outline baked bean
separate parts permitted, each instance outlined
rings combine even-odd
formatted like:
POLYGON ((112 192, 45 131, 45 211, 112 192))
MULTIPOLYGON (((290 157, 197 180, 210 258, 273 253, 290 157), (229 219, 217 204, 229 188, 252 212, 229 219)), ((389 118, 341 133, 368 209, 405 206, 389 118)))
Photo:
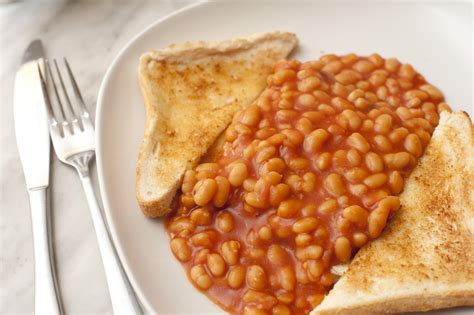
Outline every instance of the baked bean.
POLYGON ((190 260, 191 259, 192 251, 191 249, 184 238, 178 237, 171 240, 170 245, 171 249, 173 253, 180 261, 185 262, 190 260))
POLYGON ((192 195, 183 194, 180 199, 183 206, 189 209, 189 208, 193 208, 196 204, 192 195))
POLYGON ((319 220, 314 217, 306 217, 301 219, 300 219, 293 224, 292 229, 294 233, 307 233, 312 231, 315 230, 319 223, 319 220))
POLYGON ((322 302, 325 296, 324 294, 313 294, 307 297, 308 301, 312 308, 314 308, 322 302))
POLYGON ((311 239, 312 241, 312 237, 310 234, 306 233, 299 233, 301 234, 297 234, 295 238, 295 244, 300 247, 304 247, 310 245, 311 239))
POLYGON ((389 135, 389 137, 390 141, 391 141, 396 144, 396 143, 400 143, 409 133, 408 129, 404 128, 405 127, 401 127, 393 130, 389 135))
POLYGON ((202 264, 207 262, 207 256, 210 254, 210 250, 206 248, 205 248, 198 250, 195 254, 193 262, 196 264, 202 264))
MULTIPOLYGON (((271 308, 278 303, 277 299, 273 296, 269 294, 250 289, 244 294, 243 299, 242 299, 244 303, 257 303, 264 309, 269 309, 271 308)), ((248 272, 247 270, 247 274, 248 276, 248 272)))
POLYGON ((229 195, 230 189, 230 184, 226 177, 220 176, 216 176, 215 180, 217 184, 217 190, 213 198, 213 202, 216 207, 223 207, 224 205, 227 201, 229 195))
POLYGON ((197 208, 190 213, 190 219, 197 225, 207 225, 211 223, 212 217, 212 216, 210 212, 207 208, 197 208))
POLYGON ((305 158, 294 158, 289 161, 288 166, 291 170, 301 170, 307 168, 309 164, 309 161, 305 158))
POLYGON ((201 232, 196 234, 191 237, 191 241, 194 246, 212 247, 216 240, 217 236, 215 232, 211 230, 207 230, 209 231, 201 232))
POLYGON ((288 254, 281 246, 276 244, 271 244, 273 245, 270 245, 267 251, 267 258, 270 263, 276 265, 282 265, 286 262, 288 261, 288 254))
POLYGON ((195 203, 200 206, 203 206, 209 203, 213 198, 216 192, 218 187, 216 181, 213 179, 208 178, 206 179, 201 180, 196 184, 193 196, 194 198, 195 203))
POLYGON ((427 84, 420 86, 420 90, 421 90, 427 93, 432 100, 442 100, 444 97, 443 93, 437 88, 431 85, 427 84))
MULTIPOLYGON (((296 105, 304 109, 311 109, 316 108, 317 104, 317 101, 314 95, 307 93, 305 93, 298 96, 296 105)), ((297 116, 297 112, 293 111, 290 113, 282 113, 283 117, 286 117, 283 119, 292 119, 296 117, 297 116)), ((278 116, 278 111, 277 113, 277 118, 278 116)))
POLYGON ((361 232, 355 232, 353 235, 353 242, 354 246, 359 247, 359 248, 366 244, 368 240, 368 239, 367 235, 361 232))
POLYGON ((422 144, 419 138, 416 134, 408 134, 405 139, 404 144, 405 149, 412 154, 417 157, 418 157, 422 154, 422 150, 423 150, 422 144))
POLYGON ((245 305, 243 314, 246 315, 268 315, 268 313, 266 311, 253 306, 246 306, 245 305))
POLYGON ((323 203, 319 205, 318 210, 318 212, 324 215, 327 215, 335 211, 338 207, 337 201, 334 199, 330 199, 323 202, 323 203))
POLYGON ((312 124, 310 120, 307 118, 303 117, 298 120, 295 127, 298 130, 305 135, 309 134, 314 129, 312 124))
POLYGON ((272 136, 267 139, 268 143, 274 146, 278 146, 281 145, 286 138, 286 136, 282 134, 279 133, 272 136))
POLYGON ((216 220, 218 229, 223 232, 227 233, 233 230, 234 226, 234 221, 233 217, 229 212, 225 211, 222 211, 218 213, 216 220))
POLYGON ((361 161, 361 157, 357 150, 353 149, 351 149, 347 151, 347 157, 346 155, 347 160, 351 166, 355 166, 359 165, 361 161))
POLYGON ((342 236, 339 236, 335 241, 334 245, 334 249, 337 259, 342 262, 348 262, 351 257, 351 246, 350 242, 346 237, 342 236))
POLYGON ((368 228, 369 234, 371 238, 375 238, 379 236, 381 233, 386 224, 388 213, 380 208, 376 208, 369 216, 368 221, 368 228))
POLYGON ((297 248, 296 251, 296 257, 301 261, 305 261, 311 259, 320 259, 323 253, 323 249, 321 246, 317 245, 310 245, 304 248, 297 248))
POLYGON ((283 266, 279 271, 279 281, 282 288, 288 291, 293 291, 296 285, 296 280, 294 272, 292 268, 288 266, 283 266))
POLYGON ((351 193, 352 194, 356 196, 361 196, 365 194, 368 190, 367 186, 363 184, 358 184, 352 185, 353 184, 349 185, 349 190, 351 193))
POLYGON ((370 208, 371 207, 379 201, 384 198, 388 195, 387 191, 383 190, 375 190, 377 191, 368 192, 364 197, 363 195, 362 200, 365 206, 370 208))
POLYGON ((321 122, 324 118, 324 114, 320 112, 316 111, 307 111, 302 114, 302 117, 308 118, 312 123, 317 123, 321 122))
POLYGON ((247 284, 252 288, 256 290, 262 290, 265 288, 267 279, 266 278, 266 274, 264 270, 261 266, 257 265, 252 265, 247 269, 246 278, 247 284))
POLYGON ((302 178, 298 175, 294 174, 290 175, 285 179, 285 182, 290 188, 293 193, 297 193, 302 191, 302 186, 303 182, 302 178))
POLYGON ((235 265, 239 260, 240 253, 240 248, 241 246, 239 242, 234 240, 223 242, 220 248, 222 256, 227 264, 231 265, 235 265))
POLYGON ((323 273, 320 279, 320 283, 324 286, 329 287, 333 285, 335 281, 335 280, 331 272, 327 271, 323 273))
POLYGON ((390 72, 393 73, 397 71, 400 64, 398 60, 394 58, 388 58, 385 62, 385 69, 390 72))
POLYGON ((210 271, 215 277, 219 277, 223 275, 224 274, 226 270, 226 266, 225 262, 221 256, 219 254, 213 253, 214 254, 209 254, 207 257, 207 264, 210 271))
MULTIPOLYGON (((246 194, 244 199, 246 203, 253 207, 262 209, 266 207, 267 205, 267 204, 266 200, 259 198, 259 196, 254 192, 250 192, 246 194)), ((256 185, 254 186, 257 186, 257 182, 256 185)))
POLYGON ((307 172, 302 176, 303 181, 301 185, 302 190, 307 193, 314 191, 316 187, 317 182, 317 178, 315 174, 311 172, 307 172))
POLYGON ((284 69, 277 71, 273 76, 273 84, 280 85, 287 81, 292 80, 296 78, 296 74, 295 71, 288 69, 284 69))
POLYGON ((347 143, 352 147, 364 153, 368 152, 370 149, 370 145, 364 137, 359 133, 355 132, 350 135, 347 139, 347 143))
POLYGON ((265 241, 270 241, 272 238, 272 230, 267 226, 263 226, 258 230, 258 234, 259 238, 265 241))
POLYGON ((277 133, 277 130, 274 128, 270 128, 266 127, 268 128, 263 128, 256 131, 255 136, 258 139, 263 140, 268 138, 277 133))
POLYGON ((244 266, 240 265, 236 266, 234 266, 230 268, 228 273, 227 276, 227 283, 231 288, 236 289, 240 288, 243 284, 245 279, 246 269, 244 266))
POLYGON ((290 189, 288 185, 283 183, 282 183, 270 188, 270 193, 269 200, 271 205, 275 207, 279 206, 282 201, 287 198, 290 192, 290 189))
POLYGON ((376 135, 374 136, 375 148, 383 152, 389 152, 392 150, 393 146, 389 139, 386 136, 382 135, 376 135))
POLYGON ((290 309, 286 306, 282 304, 278 304, 272 308, 272 315, 291 315, 291 313, 290 309))
POLYGON ((336 112, 336 110, 331 106, 327 104, 323 103, 324 104, 320 104, 317 109, 318 109, 318 111, 323 113, 329 116, 330 115, 334 115, 336 112))
POLYGON ((261 151, 257 153, 256 159, 255 159, 257 163, 261 163, 269 159, 275 155, 276 154, 276 150, 274 146, 269 146, 259 150, 261 151))
POLYGON ((368 81, 370 82, 372 86, 377 87, 383 86, 385 83, 387 76, 386 74, 382 73, 375 73, 375 72, 371 74, 368 81))
POLYGON ((360 60, 354 64, 352 68, 357 71, 363 74, 366 74, 372 71, 375 67, 372 63, 366 60, 360 60))
POLYGON ((368 212, 363 208, 357 205, 351 205, 353 206, 346 207, 343 211, 343 217, 356 224, 361 228, 365 228, 367 225, 368 212))
POLYGON ((368 152, 365 157, 365 163, 367 167, 371 172, 375 173, 380 172, 382 171, 384 167, 382 158, 376 153, 372 152, 368 152))
POLYGON ((371 175, 364 179, 364 184, 370 188, 378 188, 384 185, 387 180, 387 175, 384 173, 379 173, 371 175))
POLYGON ((342 111, 346 109, 354 109, 354 105, 342 97, 336 97, 331 100, 331 104, 337 109, 340 111, 342 111))
POLYGON ((242 186, 245 190, 249 192, 249 191, 253 191, 256 183, 256 180, 253 178, 246 178, 243 183, 242 186))
POLYGON ((366 110, 369 106, 370 105, 368 100, 364 97, 361 97, 357 98, 354 104, 356 108, 362 110, 366 110))
POLYGON ((195 225, 190 219, 182 217, 171 222, 168 228, 169 228, 170 232, 175 233, 173 234, 178 234, 185 230, 189 232, 190 233, 194 231, 195 225))
POLYGON ((325 268, 324 263, 320 260, 308 260, 306 263, 305 261, 307 274, 309 279, 314 282, 319 280, 325 268))
POLYGON ((261 116, 259 107, 254 105, 252 105, 245 109, 242 119, 241 117, 241 122, 246 125, 251 126, 255 126, 257 125, 259 121, 261 116))
POLYGON ((344 184, 340 175, 335 173, 332 173, 326 177, 324 181, 324 188, 331 194, 335 196, 339 196, 343 194, 345 191, 344 184))
POLYGON ((303 203, 299 200, 291 199, 287 199, 289 200, 282 201, 279 206, 277 211, 277 215, 284 218, 290 218, 294 216, 302 207, 303 203))
POLYGON ((438 104, 438 108, 437 109, 440 114, 443 111, 452 112, 452 111, 449 105, 443 102, 442 102, 438 104))
POLYGON ((191 193, 197 181, 196 176, 196 172, 193 170, 187 170, 184 175, 183 180, 183 182, 181 187, 181 191, 184 193, 191 193))
POLYGON ((335 75, 340 72, 344 65, 340 61, 336 60, 326 64, 326 65, 322 67, 321 71, 329 75, 335 75))
POLYGON ((398 171, 392 171, 389 176, 388 182, 391 190, 393 194, 399 194, 403 189, 404 183, 403 179, 401 175, 398 171))
POLYGON ((335 76, 336 81, 340 83, 345 85, 349 84, 353 84, 360 80, 363 77, 358 72, 351 70, 343 70, 342 72, 335 76))
POLYGON ((398 74, 399 76, 408 80, 412 80, 415 76, 416 74, 413 68, 410 64, 403 64, 399 69, 398 74))
POLYGON ((203 290, 205 290, 209 289, 212 285, 212 280, 210 276, 207 273, 203 265, 196 265, 190 268, 190 277, 194 284, 199 288, 203 290))
POLYGON ((375 119, 374 131, 381 134, 385 134, 389 133, 392 127, 392 118, 390 115, 386 114, 382 114, 375 119))
POLYGON ((406 152, 400 152, 396 153, 387 154, 384 156, 384 160, 386 164, 389 168, 396 169, 401 169, 407 166, 410 161, 410 155, 406 152))
POLYGON ((281 131, 281 133, 285 135, 287 138, 288 139, 284 141, 284 145, 293 147, 299 145, 303 142, 304 138, 304 135, 299 132, 298 130, 292 129, 286 129, 281 131))
POLYGON ((344 175, 347 180, 352 183, 358 183, 360 182, 368 176, 368 172, 363 169, 359 167, 355 167, 347 171, 344 175))
POLYGON ((229 182, 232 186, 237 187, 241 186, 244 180, 247 178, 248 174, 248 170, 246 164, 242 163, 236 163, 232 168, 229 174, 228 179, 229 182))
POLYGON ((321 170, 325 170, 330 167, 331 155, 329 152, 325 152, 321 154, 320 154, 316 160, 316 167, 321 170))

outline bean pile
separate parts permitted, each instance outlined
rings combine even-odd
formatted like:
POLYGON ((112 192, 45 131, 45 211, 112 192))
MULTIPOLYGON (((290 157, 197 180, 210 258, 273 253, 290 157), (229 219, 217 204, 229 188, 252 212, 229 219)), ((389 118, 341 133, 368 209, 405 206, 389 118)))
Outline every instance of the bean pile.
POLYGON ((227 311, 239 314, 306 314, 320 303, 335 280, 330 268, 336 264, 348 262, 360 247, 380 235, 390 215, 400 207, 398 195, 403 189, 404 181, 423 153, 438 122, 440 112, 449 109, 440 90, 430 84, 408 64, 402 64, 394 58, 384 59, 376 54, 366 57, 349 54, 344 56, 326 55, 317 60, 303 63, 293 60, 285 60, 278 63, 267 81, 267 88, 253 104, 236 114, 225 135, 226 141, 222 155, 215 163, 203 163, 185 173, 175 212, 167 219, 172 252, 183 263, 193 284, 227 311))

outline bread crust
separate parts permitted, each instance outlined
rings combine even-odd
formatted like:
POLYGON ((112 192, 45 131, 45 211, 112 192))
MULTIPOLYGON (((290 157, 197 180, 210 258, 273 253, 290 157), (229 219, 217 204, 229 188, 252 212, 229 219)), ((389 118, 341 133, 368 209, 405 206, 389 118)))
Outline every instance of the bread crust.
POLYGON ((323 301, 311 314, 369 314, 425 311, 460 306, 474 306, 474 135, 474 129, 471 121, 465 112, 457 113, 442 113, 439 125, 436 129, 424 155, 415 169, 406 182, 404 191, 401 195, 401 208, 394 216, 381 236, 360 250, 345 273, 323 301))
POLYGON ((201 41, 170 45, 169 47, 144 54, 140 59, 139 72, 139 82, 145 105, 146 121, 144 136, 140 149, 136 169, 136 196, 141 209, 146 216, 153 217, 165 215, 171 211, 171 204, 181 182, 184 172, 194 166, 231 121, 235 112, 251 103, 265 87, 267 78, 277 61, 287 57, 296 45, 297 41, 295 34, 284 32, 270 32, 217 42, 207 42, 201 41))

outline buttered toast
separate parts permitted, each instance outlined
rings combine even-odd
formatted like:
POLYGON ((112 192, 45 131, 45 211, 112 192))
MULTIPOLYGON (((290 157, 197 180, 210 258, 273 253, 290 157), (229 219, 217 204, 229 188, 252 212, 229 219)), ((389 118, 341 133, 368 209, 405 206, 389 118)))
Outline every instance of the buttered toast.
POLYGON ((404 191, 401 195, 401 207, 388 224, 386 230, 380 237, 361 249, 349 266, 348 270, 340 279, 324 300, 311 314, 315 315, 332 314, 370 314, 424 311, 466 305, 474 305, 474 144, 472 123, 466 113, 442 113, 439 126, 435 129, 432 139, 418 165, 407 180, 404 191))
POLYGON ((145 215, 155 217, 169 213, 171 204, 186 169, 192 168, 231 121, 236 111, 249 104, 258 96, 265 86, 267 77, 277 61, 286 57, 295 47, 297 40, 295 34, 283 32, 270 32, 218 42, 195 42, 170 46, 164 49, 146 53, 140 59, 139 71, 140 85, 145 103, 146 115, 146 123, 143 141, 140 150, 136 170, 136 197, 145 215))

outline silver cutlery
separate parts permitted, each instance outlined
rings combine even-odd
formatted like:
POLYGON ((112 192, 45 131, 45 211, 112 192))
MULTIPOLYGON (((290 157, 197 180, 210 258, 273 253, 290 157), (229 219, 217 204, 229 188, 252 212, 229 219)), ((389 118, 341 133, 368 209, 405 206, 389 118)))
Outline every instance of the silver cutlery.
POLYGON ((110 236, 98 202, 91 184, 89 164, 95 155, 94 126, 70 67, 66 59, 64 59, 64 68, 69 78, 70 86, 69 90, 73 92, 74 98, 69 93, 57 62, 53 60, 54 74, 49 62, 45 59, 45 70, 41 71, 39 65, 37 70, 40 75, 50 130, 50 134, 56 154, 60 161, 75 168, 78 173, 85 192, 97 237, 105 272, 114 314, 140 314, 141 311, 119 259, 110 236), (52 104, 53 99, 57 104, 57 113, 55 113, 52 104), (52 88, 50 93, 48 89, 48 76, 52 88))
POLYGON ((37 67, 41 66, 44 55, 41 40, 34 40, 28 47, 23 57, 22 63, 16 75, 14 90, 14 113, 15 131, 18 149, 25 176, 29 196, 33 234, 35 267, 35 313, 49 315, 61 314, 61 306, 56 283, 51 245, 50 214, 47 205, 47 196, 49 183, 50 163, 50 140, 47 116, 37 67))

